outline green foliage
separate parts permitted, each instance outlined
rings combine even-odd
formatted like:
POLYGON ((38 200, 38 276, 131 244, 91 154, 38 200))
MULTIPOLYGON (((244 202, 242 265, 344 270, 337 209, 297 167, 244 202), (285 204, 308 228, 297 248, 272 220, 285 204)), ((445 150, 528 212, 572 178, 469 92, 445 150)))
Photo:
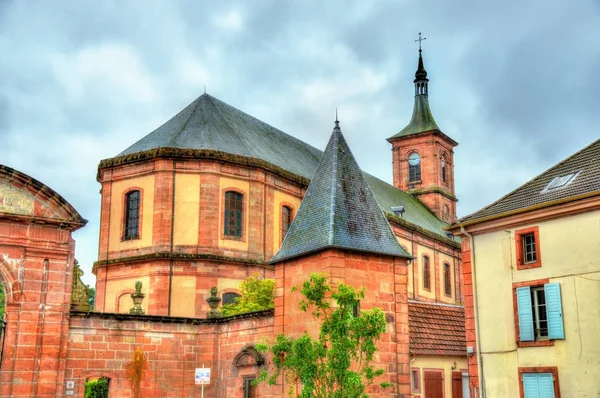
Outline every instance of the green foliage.
MULTIPOLYGON (((384 373, 384 369, 372 367, 371 363, 377 350, 376 343, 382 333, 386 332, 386 321, 383 311, 377 308, 361 312, 359 317, 353 316, 353 311, 364 296, 364 288, 357 292, 352 286, 340 284, 334 289, 329 285, 325 276, 313 273, 303 285, 301 291, 304 298, 300 302, 300 309, 305 312, 310 312, 321 324, 319 336, 315 340, 307 333, 296 339, 279 334, 272 345, 262 344, 256 345, 259 351, 273 354, 274 371, 270 374, 264 370, 259 375, 257 382, 265 381, 271 385, 275 385, 280 374, 289 382, 299 381, 303 387, 298 396, 302 398, 367 398, 366 387, 374 383, 374 379, 384 373)), ((380 387, 389 387, 390 383, 380 383, 380 387)))
POLYGON ((90 310, 94 311, 95 299, 96 293, 96 289, 94 288, 89 288, 88 298, 88 302, 90 305, 90 310))
POLYGON ((89 381, 86 382, 85 387, 84 398, 108 398, 108 390, 109 380, 106 378, 100 378, 95 380, 89 381))
POLYGON ((261 279, 260 274, 254 274, 243 281, 240 286, 240 290, 241 296, 237 298, 233 304, 222 305, 221 312, 223 316, 228 316, 245 313, 270 309, 274 308, 274 291, 275 281, 271 279, 261 279))
POLYGON ((5 310, 5 304, 6 304, 5 300, 5 296, 4 289, 2 283, 0 283, 0 321, 3 319, 5 310))

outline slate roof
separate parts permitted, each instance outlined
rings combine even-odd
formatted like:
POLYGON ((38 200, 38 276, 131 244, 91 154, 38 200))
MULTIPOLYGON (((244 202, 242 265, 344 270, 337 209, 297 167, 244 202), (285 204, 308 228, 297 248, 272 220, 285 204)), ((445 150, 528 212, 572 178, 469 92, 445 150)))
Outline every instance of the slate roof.
POLYGON ((279 250, 269 263, 275 263, 326 248, 339 248, 409 258, 413 258, 399 244, 388 222, 378 205, 371 190, 342 134, 337 120, 331 137, 298 211, 289 229, 279 250))
POLYGON ((191 149, 208 149, 261 159, 307 178, 311 178, 323 152, 227 104, 208 94, 203 94, 167 122, 122 152, 118 156, 131 154, 161 147, 191 149))
POLYGON ((519 212, 552 205, 559 201, 576 200, 582 196, 600 194, 600 139, 559 163, 495 202, 484 208, 460 219, 453 226, 477 223, 484 220, 498 218, 519 212), (567 186, 544 190, 553 180, 570 175, 577 174, 567 186))
POLYGON ((410 353, 412 355, 457 356, 466 356, 466 345, 465 316, 464 307, 444 304, 409 301, 409 321, 410 353))
MULTIPOLYGON (((219 151, 263 160, 305 178, 310 179, 315 173, 323 152, 316 148, 243 112, 208 94, 203 94, 167 122, 119 154, 113 161, 134 154, 159 148, 202 149, 219 151)), ((448 237, 443 228, 448 225, 440 220, 417 198, 367 173, 363 172, 382 211, 393 215, 392 206, 404 206, 405 210, 402 218, 409 223, 433 233, 443 238, 448 237)))

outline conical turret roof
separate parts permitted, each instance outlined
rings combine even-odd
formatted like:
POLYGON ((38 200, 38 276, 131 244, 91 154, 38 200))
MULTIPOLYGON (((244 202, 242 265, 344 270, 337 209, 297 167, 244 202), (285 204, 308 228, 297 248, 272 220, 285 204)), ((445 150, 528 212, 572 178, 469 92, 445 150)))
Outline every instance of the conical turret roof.
POLYGON ((294 220, 289 229, 280 249, 270 262, 274 263, 327 248, 339 248, 409 258, 413 258, 400 245, 391 229, 343 136, 337 119, 332 135, 294 220))

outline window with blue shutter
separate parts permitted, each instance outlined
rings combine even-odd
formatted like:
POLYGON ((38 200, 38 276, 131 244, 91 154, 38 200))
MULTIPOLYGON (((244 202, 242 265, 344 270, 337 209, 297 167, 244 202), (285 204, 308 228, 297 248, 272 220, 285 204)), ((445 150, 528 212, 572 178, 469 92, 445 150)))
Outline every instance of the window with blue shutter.
POLYGON ((530 342, 542 340, 549 340, 564 339, 564 328, 563 323, 560 284, 556 283, 551 283, 538 286, 529 286, 516 288, 516 297, 518 316, 519 332, 519 341, 524 342, 530 342))
POLYGON ((554 389, 554 381, 552 373, 524 373, 522 376, 522 382, 523 386, 524 398, 555 398, 554 389))
POLYGON ((546 301, 546 307, 548 327, 548 339, 564 339, 564 330, 562 313, 562 309, 560 285, 559 283, 550 283, 544 285, 544 289, 546 301))
POLYGON ((531 291, 530 287, 521 287, 516 289, 518 311, 519 329, 519 337, 520 341, 534 341, 533 314, 531 295, 531 291))

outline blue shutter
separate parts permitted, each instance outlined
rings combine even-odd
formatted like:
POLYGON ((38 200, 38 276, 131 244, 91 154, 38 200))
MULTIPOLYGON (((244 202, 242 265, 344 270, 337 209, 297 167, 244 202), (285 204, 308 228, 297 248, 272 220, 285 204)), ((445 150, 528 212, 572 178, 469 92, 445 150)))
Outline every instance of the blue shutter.
POLYGON ((560 283, 550 283, 544 285, 545 298, 546 302, 546 308, 548 324, 548 335, 549 339, 564 339, 564 333, 561 298, 560 283))
POLYGON ((553 375, 550 373, 541 373, 537 375, 538 377, 538 382, 539 398, 555 398, 554 391, 553 375))
POLYGON ((554 391, 553 375, 550 373, 524 373, 522 376, 524 398, 555 398, 554 391))
POLYGON ((524 398, 541 398, 538 387, 538 374, 534 373, 522 373, 523 381, 522 379, 523 384, 524 398))
POLYGON ((519 337, 520 341, 534 341, 534 337, 533 318, 531 296, 530 287, 521 287, 516 289, 519 326, 519 337))

